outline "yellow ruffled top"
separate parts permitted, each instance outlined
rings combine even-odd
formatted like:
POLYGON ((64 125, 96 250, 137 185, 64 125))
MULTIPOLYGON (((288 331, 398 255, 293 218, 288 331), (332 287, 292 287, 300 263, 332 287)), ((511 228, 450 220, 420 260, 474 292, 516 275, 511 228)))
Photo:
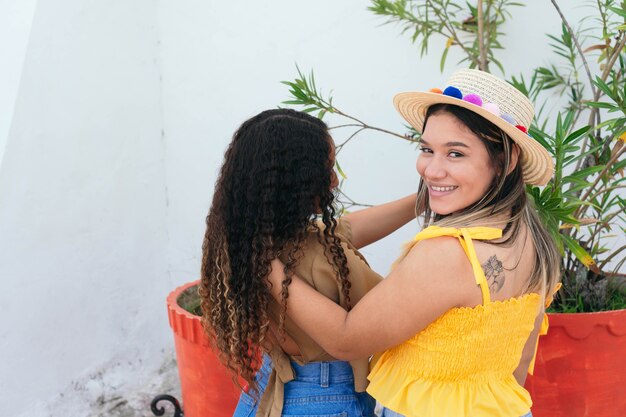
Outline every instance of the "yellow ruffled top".
POLYGON ((462 417, 521 416, 529 412, 532 402, 527 391, 515 381, 513 373, 519 363, 524 345, 533 328, 541 297, 533 293, 502 301, 491 301, 487 282, 473 246, 472 239, 493 239, 501 237, 502 231, 494 228, 478 227, 460 229, 431 226, 417 235, 413 244, 421 240, 442 236, 453 236, 458 238, 471 262, 477 284, 481 287, 484 303, 473 308, 463 307, 451 309, 412 338, 374 358, 369 376, 370 384, 367 391, 386 407, 405 416, 434 417, 447 416, 462 417))

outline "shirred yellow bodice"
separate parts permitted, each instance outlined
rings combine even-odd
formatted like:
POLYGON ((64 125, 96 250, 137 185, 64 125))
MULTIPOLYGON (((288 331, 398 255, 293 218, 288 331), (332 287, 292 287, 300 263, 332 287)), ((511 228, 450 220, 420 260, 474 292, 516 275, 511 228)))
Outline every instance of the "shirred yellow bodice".
POLYGON ((412 338, 374 358, 370 372, 368 392, 386 407, 407 416, 431 417, 448 416, 460 417, 507 416, 520 416, 528 412, 532 403, 527 391, 516 382, 513 373, 519 363, 524 345, 532 330, 539 309, 540 295, 532 293, 502 301, 491 301, 486 280, 473 246, 472 239, 494 239, 501 236, 501 230, 483 227, 459 229, 431 226, 417 235, 413 242, 440 236, 453 236, 458 238, 472 265, 477 284, 482 288, 483 304, 472 308, 464 307, 451 309, 412 338))

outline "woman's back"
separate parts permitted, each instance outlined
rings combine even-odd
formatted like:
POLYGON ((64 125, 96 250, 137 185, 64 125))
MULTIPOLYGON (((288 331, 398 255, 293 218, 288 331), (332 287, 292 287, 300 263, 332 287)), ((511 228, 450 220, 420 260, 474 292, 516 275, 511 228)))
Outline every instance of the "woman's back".
MULTIPOLYGON (((529 234, 526 226, 521 223, 519 232, 514 240, 504 245, 495 245, 488 241, 479 240, 473 241, 478 261, 484 273, 489 288, 490 298, 493 301, 510 299, 528 293, 529 289, 530 277, 535 266, 535 248, 532 238, 529 234)), ((472 307, 483 303, 481 292, 477 290, 465 306, 472 307)), ((529 290, 536 292, 541 291, 541 287, 529 290)), ((504 223, 501 227, 505 227, 504 223)))
MULTIPOLYGON (((302 256, 299 260, 294 272, 320 293, 345 308, 346 302, 334 270, 325 253, 329 251, 320 241, 324 224, 318 224, 319 230, 311 227, 302 247, 302 256)), ((350 272, 350 301, 354 304, 359 300, 383 278, 371 269, 365 259, 352 243, 349 220, 339 218, 335 234, 340 239, 347 261, 347 267, 350 272)), ((284 351, 294 360, 302 364, 315 361, 334 360, 334 358, 290 319, 288 310, 285 317, 284 328, 287 341, 280 344, 284 351)), ((278 324, 282 306, 275 300, 271 298, 269 309, 270 318, 274 326, 278 324)), ((284 254, 281 260, 286 262, 284 254)))
MULTIPOLYGON (((284 322, 284 337, 277 331, 282 307, 278 301, 272 299, 268 308, 269 316, 275 343, 279 345, 279 349, 271 349, 270 354, 274 367, 274 372, 280 372, 278 384, 267 388, 263 394, 264 397, 274 397, 276 391, 282 391, 284 384, 293 380, 296 376, 291 367, 291 361, 302 366, 313 362, 332 361, 337 360, 329 354, 291 319, 287 310, 284 322)), ((343 294, 335 272, 326 255, 328 249, 320 241, 323 237, 324 224, 318 224, 318 228, 311 227, 302 247, 302 253, 294 272, 320 293, 341 306, 346 307, 346 300, 343 294)), ((347 220, 339 219, 334 235, 340 239, 347 261, 347 267, 350 272, 350 299, 354 304, 359 300, 383 278, 370 268, 365 259, 352 244, 350 224, 347 220)), ((369 371, 369 362, 367 358, 350 361, 354 380, 354 388, 356 392, 364 392, 367 386, 367 375, 369 371)), ((260 415, 264 415, 264 409, 259 409, 260 415)))
POLYGON ((429 245, 450 248, 449 238, 458 240, 457 245, 464 250, 451 253, 440 253, 440 257, 455 257, 467 255, 468 270, 459 272, 472 284, 468 289, 478 284, 474 291, 468 291, 468 303, 451 309, 413 337, 375 357, 369 378, 371 383, 367 390, 387 407, 405 415, 433 416, 438 415, 503 415, 520 416, 532 405, 528 394, 516 381, 513 374, 519 363, 525 344, 534 328, 541 297, 535 293, 524 293, 519 289, 526 287, 529 279, 528 266, 520 269, 522 259, 533 254, 528 242, 521 242, 523 250, 517 250, 519 243, 514 241, 510 246, 499 247, 489 244, 488 240, 498 239, 502 233, 500 229, 476 227, 460 229, 431 226, 415 236, 416 251, 422 241, 427 240, 429 245), (506 263, 515 258, 515 262, 510 269, 506 263))

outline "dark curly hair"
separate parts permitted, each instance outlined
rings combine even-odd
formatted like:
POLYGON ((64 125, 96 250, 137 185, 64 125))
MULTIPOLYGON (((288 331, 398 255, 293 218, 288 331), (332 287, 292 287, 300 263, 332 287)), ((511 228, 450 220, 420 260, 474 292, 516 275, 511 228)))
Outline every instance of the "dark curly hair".
POLYGON ((282 283, 282 308, 278 325, 279 331, 283 336, 288 290, 296 266, 302 255, 303 244, 309 231, 314 229, 327 257, 335 272, 348 308, 350 308, 348 269, 345 253, 335 232, 337 225, 334 206, 332 140, 324 122, 307 114, 288 109, 266 110, 243 123, 236 132, 225 154, 225 159, 217 181, 211 207, 206 220, 207 226, 203 246, 200 292, 202 304, 203 324, 220 353, 220 360, 235 374, 243 378, 253 390, 257 390, 254 374, 259 365, 258 348, 268 349, 267 333, 269 326, 268 308, 271 297, 268 278, 271 260, 279 256, 285 261, 286 278, 282 283), (317 227, 318 216, 325 227, 317 227))

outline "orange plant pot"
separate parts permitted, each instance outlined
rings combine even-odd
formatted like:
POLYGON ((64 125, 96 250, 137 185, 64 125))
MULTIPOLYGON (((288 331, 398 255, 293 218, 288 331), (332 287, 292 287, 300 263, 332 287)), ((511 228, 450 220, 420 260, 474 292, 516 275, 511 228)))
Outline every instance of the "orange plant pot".
POLYGON ((178 300, 182 293, 189 288, 198 285, 199 281, 195 281, 184 285, 171 292, 167 298, 167 303, 169 322, 174 334, 177 362, 181 386, 183 407, 185 417, 231 417, 234 411, 240 394, 240 388, 235 384, 229 371, 221 364, 211 346, 207 335, 204 331, 199 317, 188 312, 178 304, 178 300))
POLYGON ((617 310, 604 312, 567 314, 549 314, 550 327, 547 335, 540 337, 534 376, 529 375, 525 385, 533 400, 533 417, 626 417, 626 310, 617 310))

